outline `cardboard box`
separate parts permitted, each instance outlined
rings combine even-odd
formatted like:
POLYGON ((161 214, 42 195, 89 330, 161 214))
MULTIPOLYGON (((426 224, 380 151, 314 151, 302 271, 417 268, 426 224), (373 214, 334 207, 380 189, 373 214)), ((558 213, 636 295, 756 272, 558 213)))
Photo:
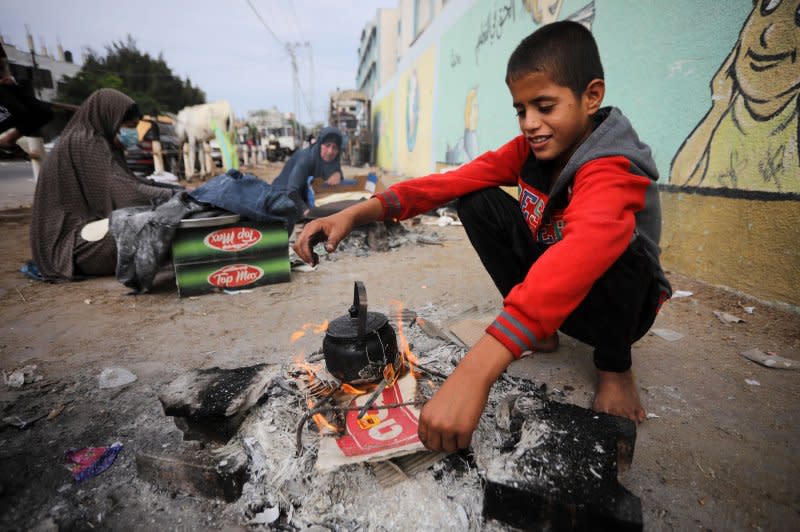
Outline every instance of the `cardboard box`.
POLYGON ((185 220, 178 230, 172 245, 173 260, 179 295, 183 297, 230 289, 247 289, 268 284, 290 281, 290 266, 288 254, 288 235, 282 224, 268 224, 242 220, 235 215, 217 219, 185 220))

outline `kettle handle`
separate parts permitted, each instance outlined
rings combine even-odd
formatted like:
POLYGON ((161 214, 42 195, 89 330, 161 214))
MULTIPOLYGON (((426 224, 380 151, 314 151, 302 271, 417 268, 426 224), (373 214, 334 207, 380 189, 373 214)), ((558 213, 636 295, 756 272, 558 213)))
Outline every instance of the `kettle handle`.
POLYGON ((358 319, 357 327, 358 341, 363 342, 365 337, 367 316, 367 296, 364 283, 360 281, 356 281, 354 284, 354 294, 353 305, 350 307, 349 312, 351 319, 358 319))

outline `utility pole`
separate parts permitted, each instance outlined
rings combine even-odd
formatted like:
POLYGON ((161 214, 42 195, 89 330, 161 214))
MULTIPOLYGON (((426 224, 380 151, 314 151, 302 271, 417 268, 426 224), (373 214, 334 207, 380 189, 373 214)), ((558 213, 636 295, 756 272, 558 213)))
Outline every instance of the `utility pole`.
MULTIPOLYGON (((300 115, 301 105, 301 99, 304 100, 308 114, 308 119, 313 122, 313 112, 308 100, 302 90, 299 73, 296 50, 303 47, 310 48, 310 43, 307 41, 303 42, 286 43, 285 48, 290 58, 292 67, 293 79, 293 108, 295 116, 295 120, 298 125, 301 124, 300 115)), ((295 136, 299 135, 299 128, 296 128, 295 136)))

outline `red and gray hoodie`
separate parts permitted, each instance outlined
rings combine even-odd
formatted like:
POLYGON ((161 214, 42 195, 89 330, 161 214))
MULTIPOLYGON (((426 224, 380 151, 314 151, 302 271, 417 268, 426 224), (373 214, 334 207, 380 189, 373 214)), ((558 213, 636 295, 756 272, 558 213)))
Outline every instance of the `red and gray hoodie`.
POLYGON ((520 207, 535 239, 549 247, 530 269, 524 280, 512 289, 504 301, 504 310, 486 330, 518 358, 526 350, 536 350, 539 341, 552 335, 586 296, 595 282, 619 258, 634 239, 641 238, 665 295, 671 291, 659 263, 661 214, 657 186, 658 173, 649 147, 640 141, 629 121, 618 108, 606 107, 595 114, 595 130, 577 149, 551 188, 537 168, 538 163, 524 136, 520 135, 495 151, 489 151, 467 164, 449 172, 431 175, 398 183, 376 196, 383 205, 385 219, 407 219, 475 191, 496 186, 518 186, 520 207))

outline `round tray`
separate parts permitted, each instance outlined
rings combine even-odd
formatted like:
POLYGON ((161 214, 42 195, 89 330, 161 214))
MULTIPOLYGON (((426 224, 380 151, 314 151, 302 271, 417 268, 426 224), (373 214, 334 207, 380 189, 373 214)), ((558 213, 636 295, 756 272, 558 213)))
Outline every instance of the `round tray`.
POLYGON ((240 214, 230 214, 219 216, 203 218, 191 218, 182 220, 179 225, 179 228, 187 228, 210 227, 224 225, 237 222, 241 219, 240 214))

